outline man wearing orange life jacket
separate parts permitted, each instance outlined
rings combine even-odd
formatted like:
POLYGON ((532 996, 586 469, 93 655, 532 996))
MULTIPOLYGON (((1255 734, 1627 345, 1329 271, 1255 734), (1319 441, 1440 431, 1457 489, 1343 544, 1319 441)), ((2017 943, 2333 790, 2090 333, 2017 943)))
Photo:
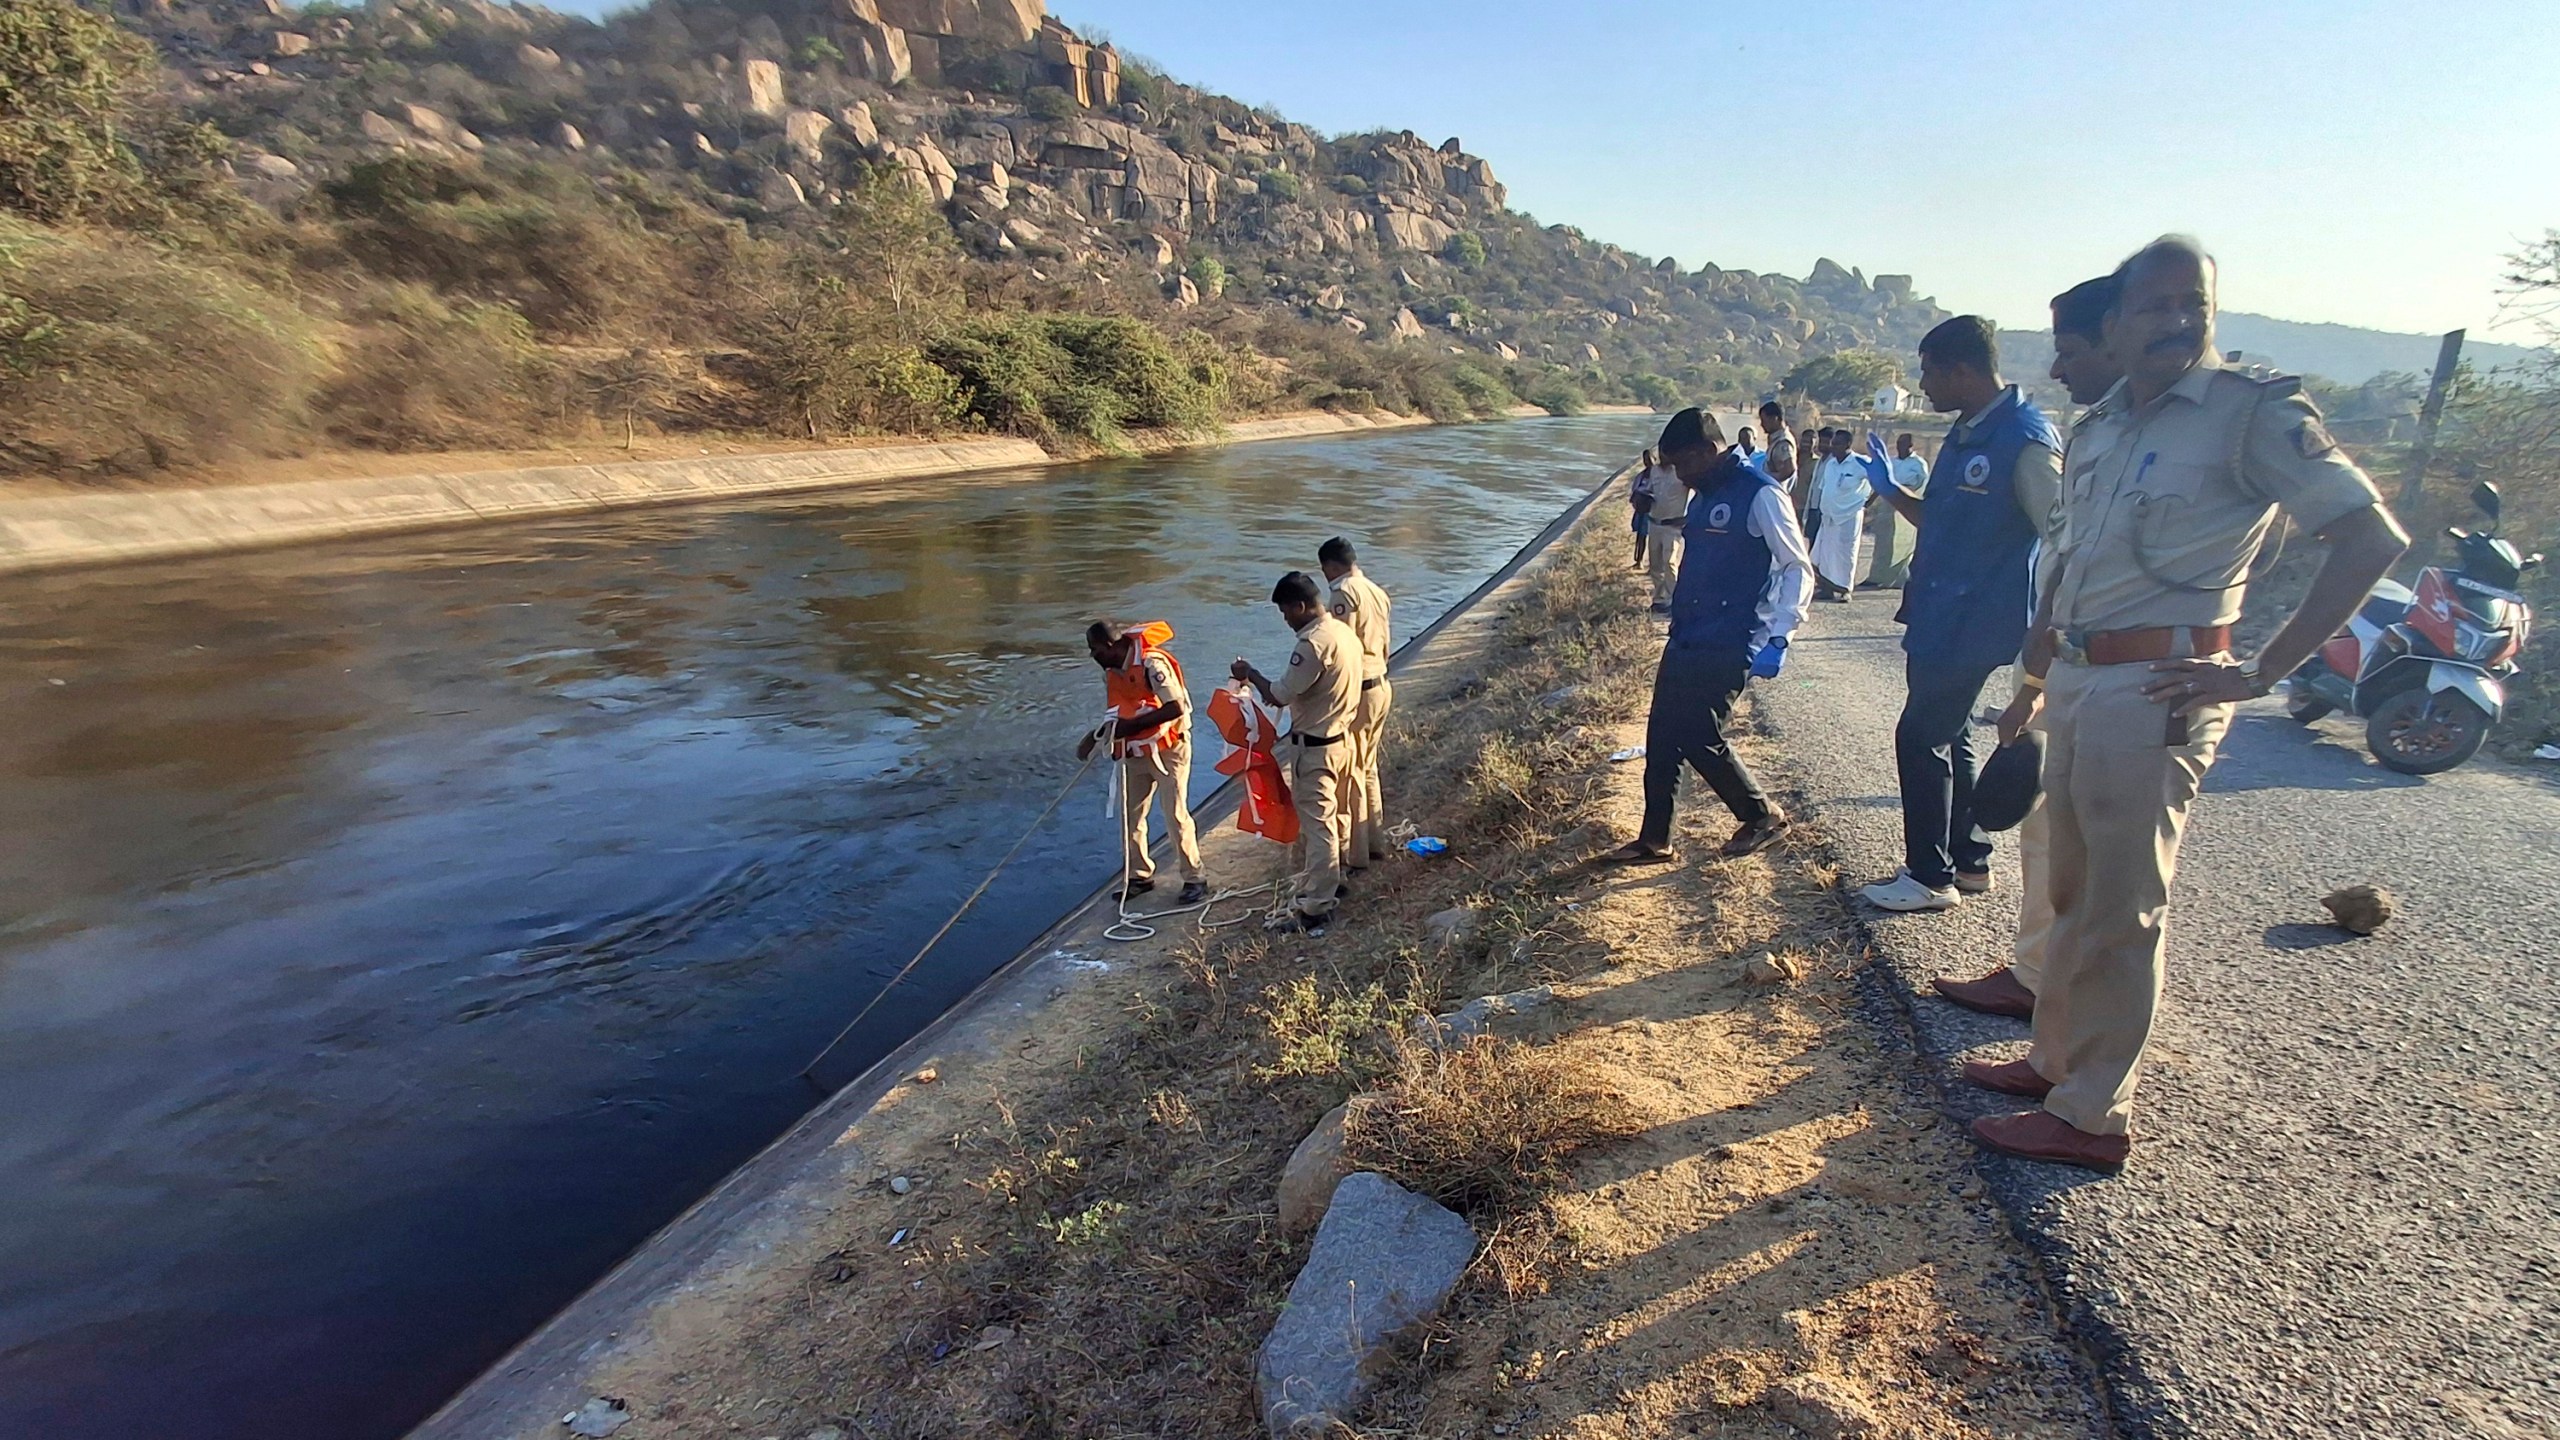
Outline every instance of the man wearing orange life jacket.
POLYGON ((1088 651, 1104 671, 1111 718, 1079 743, 1078 760, 1088 759, 1097 744, 1108 742, 1121 768, 1121 818, 1126 866, 1122 900, 1153 890, 1153 862, 1147 835, 1147 817, 1160 790, 1166 798, 1167 821, 1184 879, 1180 904, 1198 904, 1207 894, 1195 828, 1187 803, 1191 706, 1178 663, 1162 645, 1173 637, 1171 627, 1160 621, 1130 627, 1097 620, 1088 630, 1088 651))
POLYGON ((1346 538, 1334 537, 1319 547, 1319 561, 1330 591, 1329 613, 1350 627, 1361 644, 1362 664, 1358 708, 1351 732, 1351 773, 1344 796, 1350 827, 1344 858, 1345 868, 1357 872, 1388 858, 1380 776, 1382 733, 1394 694, 1386 673, 1391 653, 1391 603, 1388 595, 1358 568, 1356 550, 1346 538))

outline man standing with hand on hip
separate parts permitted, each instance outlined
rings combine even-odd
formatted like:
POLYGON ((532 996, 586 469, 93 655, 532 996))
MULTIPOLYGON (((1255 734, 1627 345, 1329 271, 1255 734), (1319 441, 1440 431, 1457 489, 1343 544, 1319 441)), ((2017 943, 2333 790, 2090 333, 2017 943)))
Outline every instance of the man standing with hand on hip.
POLYGON ((1963 417, 1950 429, 1920 498, 1887 481, 1876 491, 1916 528, 1916 546, 1901 605, 1908 694, 1894 737, 1906 843, 1903 869, 1890 880, 1862 888, 1861 897, 1886 911, 1950 910, 1963 894, 1989 890, 1991 839, 1974 823, 1971 804, 1975 770, 1970 731, 1974 709, 1991 674, 2018 658, 2033 605, 2032 556, 2055 520, 2063 440, 2035 405, 1999 378, 1992 321, 1962 315, 1942 323, 1920 341, 1921 386, 1933 407, 1963 417))
POLYGON ((2037 620, 2055 630, 2058 650, 2045 693, 2048 746, 2045 775, 2055 918, 2029 1058, 2002 1064, 1967 1061, 1965 1078, 1988 1089, 2043 1100, 2041 1109, 1975 1120, 1975 1138, 1997 1151, 2113 1172, 2129 1157, 2133 1091, 2162 996, 2165 923, 2185 818, 2240 701, 2267 694, 2345 622, 2408 544, 2368 478, 2339 449, 2293 377, 2257 380, 2223 368, 2214 341, 2216 264, 2195 240, 2172 235, 2141 249, 2117 270, 2121 291, 2104 328, 2125 375, 2076 430, 2066 484, 2061 548, 2037 620), (2255 563, 2282 510, 2329 549, 2305 599, 2252 664, 2232 656, 2229 643, 2255 563))
POLYGON ((1782 486, 1724 441, 1716 422, 1693 407, 1674 415, 1661 435, 1660 451, 1693 493, 1688 508, 1688 534, 1672 601, 1669 633, 1657 673, 1647 728, 1643 818, 1638 837, 1605 858, 1622 863, 1668 860, 1675 797, 1683 764, 1693 767, 1741 823, 1719 852, 1729 858, 1751 854, 1775 841, 1788 821, 1731 750, 1722 729, 1750 677, 1775 678, 1789 637, 1805 614, 1810 564, 1795 514, 1782 486))

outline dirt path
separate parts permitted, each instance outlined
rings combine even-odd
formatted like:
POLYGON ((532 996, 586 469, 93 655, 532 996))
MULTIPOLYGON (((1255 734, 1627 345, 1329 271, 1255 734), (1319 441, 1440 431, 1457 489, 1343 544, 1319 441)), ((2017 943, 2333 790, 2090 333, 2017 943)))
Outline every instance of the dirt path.
MULTIPOLYGON (((1490 1242, 1460 1298, 1391 1372, 1365 1420, 1371 1434, 1447 1436, 2083 1436, 2101 1433, 2088 1377, 1896 1040, 1859 1008, 1861 950, 1812 843, 1731 865, 1605 870, 1588 859, 1633 827, 1638 768, 1604 758, 1635 738, 1659 638, 1623 561, 1622 513, 1609 505, 1399 679, 1389 806, 1453 845, 1444 861, 1401 860, 1361 882, 1330 936, 1274 943, 1251 924, 1066 955, 1046 1003, 898 1087, 838 1140, 846 1182, 821 1217, 660 1305, 597 1382, 633 1410, 621 1437, 1242 1436, 1258 1433, 1252 1360, 1304 1251, 1279 1225, 1272 1190, 1292 1146, 1328 1108, 1354 1094, 1353 1153, 1462 1208, 1490 1242), (1542 983, 1558 998, 1477 1045, 1458 1072, 1398 1041, 1416 1016, 1542 983), (1527 1077, 1580 1097, 1487 1140, 1483 1118, 1527 1077), (1746 984, 1744 963, 1767 951, 1796 974, 1773 987, 1746 984), (1425 918, 1458 907, 1471 913, 1462 939, 1427 941, 1425 918), (1393 1115, 1410 1147, 1381 1152, 1369 1115, 1393 1115)), ((1219 882, 1276 874, 1277 856, 1226 829, 1209 848, 1219 882)), ((1701 789, 1684 816, 1683 847, 1704 856, 1727 828, 1701 789)))

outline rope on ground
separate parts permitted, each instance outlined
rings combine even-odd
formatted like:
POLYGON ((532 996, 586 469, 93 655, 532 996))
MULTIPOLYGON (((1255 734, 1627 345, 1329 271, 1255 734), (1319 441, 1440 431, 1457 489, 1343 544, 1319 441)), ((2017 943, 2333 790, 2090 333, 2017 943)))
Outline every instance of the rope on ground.
POLYGON ((1013 845, 926 942, 798 1074, 804 1079, 809 1077, 898 984, 902 982, 988 890, 1041 825, 1049 819, 1088 772, 1107 746, 1097 746, 1089 753, 1064 787, 1053 797, 1013 845))
MULTIPOLYGON (((1277 920, 1304 871, 1244 888, 1220 890, 1195 903, 1159 911, 1131 912, 1127 880, 1134 855, 1129 824, 1122 824, 1122 872, 1116 893, 1117 921, 1102 932, 1103 938, 1125 944, 1153 938, 1160 932, 1149 923, 1197 912, 1197 927, 1204 932, 1240 924, 1257 917, 1251 912, 1226 921, 1211 922, 1208 914, 1215 905, 1269 891, 1275 892, 1275 901, 1262 912, 1262 919, 1277 920)), ((1114 794, 1122 805, 1127 804, 1118 772, 1113 777, 1114 794)))

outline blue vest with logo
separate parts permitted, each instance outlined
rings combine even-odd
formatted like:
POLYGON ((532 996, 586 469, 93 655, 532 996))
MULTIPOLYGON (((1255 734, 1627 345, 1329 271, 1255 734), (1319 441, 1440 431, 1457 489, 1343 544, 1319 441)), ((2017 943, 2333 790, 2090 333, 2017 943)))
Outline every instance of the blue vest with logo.
POLYGON ((1897 620, 1906 625, 1905 653, 1924 662, 1989 670, 2013 660, 2022 646, 2033 602, 2030 566, 2040 532, 2022 511, 2014 486, 2015 466, 2026 444, 2038 443, 2060 453, 2062 438, 2042 412, 2012 385, 1960 442, 1952 430, 1934 463, 1923 501, 1916 547, 1897 620))
POLYGON ((1778 485, 1755 461, 1729 450, 1707 482, 1691 499, 1683 528, 1684 546, 1671 601, 1669 644, 1684 650, 1713 649, 1741 652, 1748 647, 1761 601, 1773 582, 1769 542, 1749 533, 1749 512, 1761 488, 1778 485))

